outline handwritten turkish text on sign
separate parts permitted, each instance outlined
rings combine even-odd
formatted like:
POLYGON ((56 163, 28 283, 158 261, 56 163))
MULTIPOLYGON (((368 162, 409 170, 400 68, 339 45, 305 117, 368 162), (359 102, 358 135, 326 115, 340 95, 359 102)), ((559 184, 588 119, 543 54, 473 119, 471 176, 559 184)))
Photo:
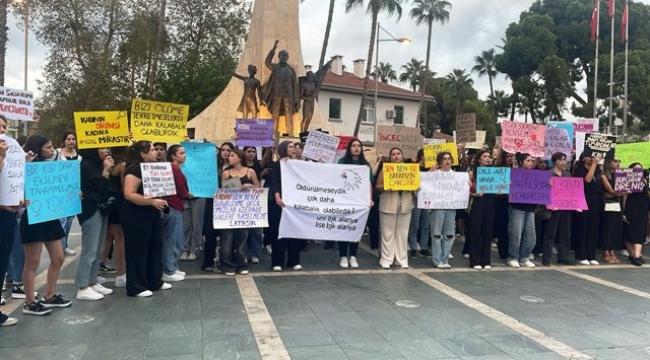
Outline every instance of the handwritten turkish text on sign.
POLYGON ((509 202, 512 203, 526 204, 545 205, 550 203, 550 187, 549 183, 551 176, 550 172, 542 170, 534 170, 514 168, 511 170, 510 183, 509 202))
POLYGON ((467 209, 469 200, 469 180, 468 173, 464 172, 444 171, 435 171, 431 172, 420 172, 420 190, 418 193, 418 200, 417 207, 423 209, 467 209))
POLYGON ((332 163, 336 155, 337 148, 340 141, 338 137, 313 130, 310 131, 304 148, 303 155, 306 158, 327 163, 332 163))
POLYGON ((554 128, 550 127, 546 129, 545 140, 545 159, 551 159, 553 154, 557 152, 560 152, 566 155, 567 160, 570 161, 572 155, 573 143, 565 129, 560 127, 554 128))
POLYGON ((186 151, 186 160, 182 167, 183 172, 187 179, 189 190, 194 197, 203 198, 212 198, 216 192, 218 184, 217 179, 217 162, 215 145, 210 143, 183 142, 181 145, 186 151))
POLYGON ((544 157, 544 145, 546 129, 545 125, 538 125, 504 120, 502 123, 502 135, 501 140, 503 149, 510 153, 518 153, 516 152, 528 153, 532 156, 537 157, 544 157))
POLYGON ((503 167, 478 167, 476 170, 477 175, 476 188, 477 193, 494 194, 508 194, 510 189, 510 176, 511 168, 503 167))
POLYGON ((626 167, 630 165, 635 162, 641 163, 645 169, 650 169, 650 142, 639 142, 635 143, 618 144, 616 148, 616 156, 621 162, 621 167, 626 167))
POLYGON ((573 145, 574 141, 575 129, 575 124, 569 122, 563 121, 549 121, 547 124, 547 132, 548 134, 548 129, 562 129, 566 130, 569 140, 573 145))
POLYGON ((0 135, 0 139, 6 142, 8 146, 6 153, 2 170, 0 170, 0 206, 18 206, 23 199, 25 178, 24 174, 25 162, 25 154, 22 148, 17 141, 4 135, 0 135))
POLYGON ((274 145, 273 136, 273 119, 236 119, 236 124, 235 129, 237 136, 237 141, 236 139, 237 146, 253 146, 270 147, 274 145))
POLYGON ((460 143, 470 143, 476 141, 476 114, 472 113, 473 114, 462 114, 456 117, 456 141, 460 143))
POLYGON ((584 142, 584 150, 587 155, 594 156, 599 153, 604 159, 609 160, 614 159, 615 154, 616 142, 616 137, 602 134, 586 134, 584 142))
POLYGON ((0 86, 0 115, 4 115, 6 118, 15 120, 26 121, 33 121, 34 113, 34 101, 33 92, 24 90, 19 90, 0 86))
POLYGON ((254 188, 245 190, 239 189, 220 189, 214 197, 213 208, 213 229, 250 228, 268 227, 268 188, 254 188))
POLYGON ((476 141, 468 143, 465 144, 465 148, 468 149, 482 149, 485 147, 487 132, 482 130, 477 130, 476 133, 476 141))
POLYGON ((425 167, 429 168, 437 164, 437 155, 442 152, 449 152, 452 157, 452 165, 458 165, 458 151, 457 147, 455 143, 440 143, 436 144, 423 145, 423 149, 425 161, 425 167))
POLYGON ((555 176, 551 178, 551 200, 547 207, 548 209, 557 210, 587 210, 588 208, 584 194, 584 178, 562 177, 555 177, 555 176))
POLYGON ((368 166, 359 165, 324 164, 293 160, 281 162, 282 182, 282 195, 285 206, 282 211, 279 233, 279 238, 292 238, 359 242, 363 233, 370 208, 370 182, 368 178, 368 166))
POLYGON ((142 183, 144 198, 152 198, 168 196, 176 194, 176 188, 172 170, 171 167, 171 163, 164 163, 141 163, 142 183))
POLYGON ((383 173, 384 187, 385 190, 403 191, 416 191, 420 186, 420 173, 418 164, 390 163, 384 163, 382 173, 383 173))
POLYGON ((640 168, 626 168, 622 169, 617 169, 614 175, 615 179, 615 186, 614 191, 627 191, 635 193, 643 192, 646 184, 643 174, 643 170, 640 168))
POLYGON ((189 105, 177 104, 138 99, 133 99, 131 113, 131 129, 134 141, 147 140, 155 142, 178 143, 184 139, 187 133, 186 129, 189 113, 189 105))
POLYGON ((31 205, 27 206, 29 225, 67 217, 81 213, 80 184, 80 161, 38 161, 25 164, 25 198, 29 200, 31 205))
POLYGON ((420 129, 401 126, 378 126, 377 131, 377 139, 376 152, 387 157, 389 156, 390 149, 396 147, 401 149, 405 158, 416 159, 417 151, 421 148, 424 138, 420 133, 420 129))
POLYGON ((130 145, 130 140, 128 124, 128 116, 126 111, 94 111, 92 112, 75 112, 74 117, 75 127, 78 145, 79 149, 113 147, 126 146, 130 145))

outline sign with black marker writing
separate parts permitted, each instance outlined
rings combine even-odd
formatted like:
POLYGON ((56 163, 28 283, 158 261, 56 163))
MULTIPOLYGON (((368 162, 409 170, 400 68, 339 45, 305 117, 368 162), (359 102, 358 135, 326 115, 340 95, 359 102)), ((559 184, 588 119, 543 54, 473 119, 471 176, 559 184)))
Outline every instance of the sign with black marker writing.
POLYGON ((336 156, 336 152, 340 141, 338 137, 314 130, 310 131, 306 141, 303 153, 304 157, 309 159, 326 163, 332 163, 336 156))
POLYGON ((478 167, 476 170, 477 175, 476 188, 477 193, 494 194, 509 194, 510 188, 510 178, 511 168, 503 167, 478 167))
POLYGON ((24 174, 25 160, 25 154, 22 148, 17 141, 5 135, 0 135, 0 141, 6 142, 8 146, 4 161, 4 165, 0 171, 0 206, 18 206, 23 199, 25 178, 24 174))
POLYGON ((213 208, 213 229, 253 228, 268 227, 268 188, 255 188, 247 189, 232 188, 228 189, 219 189, 217 193, 214 197, 213 208))
POLYGON ((469 200, 469 178, 467 172, 442 171, 420 172, 420 190, 418 193, 418 200, 417 207, 423 209, 467 209, 469 200))
POLYGON ((171 163, 141 163, 142 183, 144 198, 154 198, 168 196, 177 194, 171 165, 171 163))

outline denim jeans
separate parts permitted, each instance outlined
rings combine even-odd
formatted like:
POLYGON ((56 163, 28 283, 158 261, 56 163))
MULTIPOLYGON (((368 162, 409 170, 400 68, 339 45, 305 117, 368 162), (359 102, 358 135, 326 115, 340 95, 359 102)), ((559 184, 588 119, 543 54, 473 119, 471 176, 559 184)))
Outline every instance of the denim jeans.
POLYGON ((436 209, 432 211, 431 220, 432 253, 432 258, 434 265, 448 265, 448 258, 452 248, 455 235, 455 226, 456 210, 452 209, 436 209))
POLYGON ((163 217, 162 221, 164 229, 163 246, 163 256, 162 260, 163 268, 163 272, 168 275, 173 275, 178 268, 178 260, 184 243, 183 220, 183 214, 175 209, 170 208, 169 213, 163 217))
POLYGON ((423 209, 413 208, 411 212, 411 217, 408 234, 408 246, 410 250, 427 250, 430 231, 430 222, 431 210, 423 209), (420 237, 418 241, 418 229, 420 237))
POLYGON ((223 229, 221 235, 221 246, 219 250, 219 264, 223 272, 238 271, 248 269, 248 264, 247 253, 248 255, 247 242, 250 229, 242 228, 236 229, 223 229))
POLYGON ((64 249, 68 248, 68 238, 72 224, 74 220, 74 216, 73 216, 65 218, 59 219, 61 225, 64 231, 65 235, 61 240, 64 249))
MULTIPOLYGON (((13 247, 11 252, 10 261, 10 271, 13 284, 22 284, 22 275, 24 266, 25 258, 24 249, 21 241, 19 227, 20 217, 16 221, 16 231, 14 232, 13 247)), ((18 213, 22 215, 22 211, 18 213)))
POLYGON ((248 243, 248 257, 260 257, 263 244, 263 228, 253 228, 249 230, 248 243))
POLYGON ((95 284, 99 271, 99 267, 102 260, 102 257, 108 224, 108 217, 103 215, 97 209, 92 216, 83 222, 81 224, 82 233, 81 238, 81 252, 77 268, 77 273, 75 279, 75 285, 79 288, 84 288, 95 284))
POLYGON ((519 210, 509 206, 509 224, 508 228, 509 240, 509 253, 508 260, 517 260, 521 263, 524 263, 529 260, 529 257, 536 243, 535 220, 535 213, 519 210))

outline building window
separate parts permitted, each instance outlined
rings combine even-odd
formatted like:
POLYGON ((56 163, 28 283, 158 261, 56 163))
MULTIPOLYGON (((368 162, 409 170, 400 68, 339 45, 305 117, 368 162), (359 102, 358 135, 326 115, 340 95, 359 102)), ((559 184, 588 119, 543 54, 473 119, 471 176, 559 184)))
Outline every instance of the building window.
POLYGON ((394 124, 401 125, 405 124, 404 123, 404 107, 402 106, 396 106, 398 105, 394 106, 394 124))
POLYGON ((334 98, 330 98, 329 101, 329 119, 340 120, 341 118, 341 99, 334 98))
POLYGON ((362 118, 363 122, 369 122, 374 123, 375 119, 375 106, 374 101, 370 100, 365 102, 366 103, 362 118))

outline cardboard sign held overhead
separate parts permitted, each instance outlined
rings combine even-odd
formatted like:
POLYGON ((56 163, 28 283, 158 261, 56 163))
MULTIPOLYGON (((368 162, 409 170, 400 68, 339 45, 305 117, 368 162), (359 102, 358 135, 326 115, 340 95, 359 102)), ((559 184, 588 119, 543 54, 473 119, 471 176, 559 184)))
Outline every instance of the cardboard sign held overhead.
POLYGON ((471 143, 477 141, 476 132, 476 114, 472 113, 473 114, 462 114, 456 117, 456 141, 460 143, 471 143))
POLYGON ((139 99, 132 99, 131 120, 131 131, 133 135, 133 140, 137 141, 142 140, 148 140, 154 142, 177 143, 182 142, 187 134, 186 127, 189 114, 189 105, 168 103, 139 99))
POLYGON ((79 149, 83 149, 126 146, 130 146, 130 140, 128 124, 128 116, 126 111, 93 111, 89 112, 74 112, 74 120, 76 133, 79 149))
POLYGON ((454 136, 450 135, 437 131, 433 133, 433 139, 442 139, 446 141, 444 142, 450 143, 454 143, 455 141, 455 140, 454 136))
POLYGON ((236 119, 236 125, 235 130, 237 135, 236 146, 253 146, 270 147, 274 145, 273 134, 273 119, 236 119))
POLYGON ((420 129, 401 126, 378 126, 377 131, 377 137, 376 152, 385 156, 389 156, 390 149, 396 147, 402 150, 404 158, 416 159, 417 152, 422 145, 424 137, 420 133, 420 129))
POLYGON ((476 133, 476 141, 468 143, 465 144, 465 148, 468 149, 483 149, 485 145, 486 141, 486 131, 480 130, 478 130, 474 133, 476 133))
POLYGON ((503 149, 509 153, 526 152, 535 157, 544 157, 544 143, 546 131, 546 126, 518 122, 506 120, 502 122, 502 135, 501 140, 503 149))
POLYGON ((608 160, 614 159, 615 154, 616 142, 616 137, 602 134, 586 134, 584 142, 584 151, 587 155, 592 156, 599 154, 605 159, 608 160))

